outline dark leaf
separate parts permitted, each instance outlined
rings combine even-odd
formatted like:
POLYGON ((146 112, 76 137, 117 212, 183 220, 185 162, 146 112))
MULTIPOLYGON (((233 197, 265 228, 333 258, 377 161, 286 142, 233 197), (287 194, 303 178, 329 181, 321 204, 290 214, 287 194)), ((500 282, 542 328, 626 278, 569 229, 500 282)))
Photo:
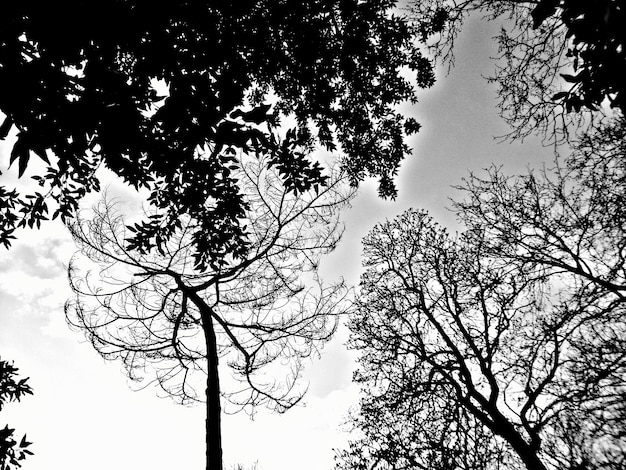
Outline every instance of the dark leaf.
POLYGON ((0 140, 4 140, 7 136, 11 129, 13 124, 13 119, 12 121, 11 117, 6 117, 2 124, 1 126, 0 124, 0 140))
POLYGON ((559 0, 540 0, 536 7, 532 10, 531 15, 533 19, 533 28, 535 29, 539 27, 544 21, 555 13, 556 9, 559 4, 559 0))
POLYGON ((576 83, 579 81, 577 76, 575 76, 568 74, 560 74, 563 79, 567 82, 572 83, 576 83))
POLYGON ((554 101, 558 101, 568 97, 569 96, 569 92, 559 92, 555 94, 554 94, 551 99, 554 101))
POLYGON ((18 166, 18 177, 21 177, 24 173, 27 167, 30 156, 30 152, 31 151, 27 150, 21 154, 19 159, 18 166))

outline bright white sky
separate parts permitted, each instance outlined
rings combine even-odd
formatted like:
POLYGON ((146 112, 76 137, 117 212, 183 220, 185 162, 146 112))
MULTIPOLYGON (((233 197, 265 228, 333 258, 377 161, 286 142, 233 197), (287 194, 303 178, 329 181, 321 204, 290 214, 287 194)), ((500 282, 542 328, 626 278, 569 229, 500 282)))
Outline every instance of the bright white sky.
MULTIPOLYGON (((177 468, 200 470, 204 468, 204 408, 184 407, 159 397, 155 388, 132 392, 119 363, 105 363, 79 333, 71 332, 66 325, 62 306, 69 295, 65 266, 75 249, 67 232, 57 223, 44 225, 43 230, 20 232, 18 242, 7 252, 0 248, 0 354, 3 359, 13 360, 24 376, 28 376, 36 394, 20 403, 7 406, 0 419, 1 428, 7 422, 20 433, 26 432, 36 454, 24 462, 24 470, 64 469, 69 470, 171 470, 177 468)), ((344 276, 350 283, 357 283, 360 263, 360 240, 372 225, 412 207, 428 209, 442 224, 454 226, 454 217, 443 209, 454 192, 449 185, 458 184, 470 169, 476 172, 495 163, 512 172, 523 172, 525 167, 552 160, 551 152, 530 139, 521 144, 496 144, 492 136, 506 133, 506 125, 497 117, 495 90, 480 77, 490 73, 494 65, 488 60, 498 52, 491 38, 497 33, 497 26, 474 21, 467 25, 456 50, 457 64, 448 77, 442 73, 433 89, 421 92, 422 99, 412 111, 424 128, 411 141, 415 156, 404 163, 399 179, 400 198, 394 202, 377 200, 374 184, 366 184, 345 218, 346 235, 337 251, 326 259, 322 267, 326 277, 344 276)), ((257 460, 259 470, 330 470, 333 466, 333 449, 342 447, 350 436, 340 427, 350 406, 357 405, 358 391, 351 381, 355 355, 344 350, 345 329, 309 367, 305 379, 311 383, 304 405, 279 416, 260 409, 253 422, 243 414, 223 417, 223 447, 227 470, 239 462, 249 468, 257 460)), ((0 169, 5 170, 9 155, 0 148, 0 169)), ((1 183, 8 185, 5 174, 1 183)))

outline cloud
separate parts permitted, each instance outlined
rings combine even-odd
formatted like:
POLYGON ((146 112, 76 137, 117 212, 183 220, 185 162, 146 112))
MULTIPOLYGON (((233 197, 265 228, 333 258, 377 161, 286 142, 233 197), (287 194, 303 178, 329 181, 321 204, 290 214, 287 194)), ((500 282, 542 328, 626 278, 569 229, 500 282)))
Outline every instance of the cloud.
POLYGON ((0 259, 0 316, 2 328, 0 338, 2 344, 9 344, 18 340, 22 345, 37 349, 43 347, 41 335, 47 339, 57 338, 64 335, 68 330, 63 313, 63 304, 71 293, 67 280, 66 266, 75 248, 68 233, 60 223, 53 222, 41 230, 24 230, 18 235, 19 239, 15 243, 0 259))
MULTIPOLYGON (((33 244, 21 240, 9 249, 8 256, 4 256, 0 262, 0 272, 13 274, 20 272, 38 279, 53 279, 64 278, 67 263, 75 249, 68 234, 59 236, 55 232, 59 229, 51 225, 48 233, 52 232, 52 236, 47 235, 40 231, 29 233, 31 237, 36 234, 41 236, 33 244)), ((19 236, 27 235, 24 231, 19 236)))
POLYGON ((346 327, 341 325, 331 342, 327 344, 321 352, 321 357, 319 360, 313 359, 311 363, 306 369, 306 378, 310 383, 307 397, 324 398, 334 391, 343 389, 347 387, 351 384, 353 372, 355 368, 355 353, 346 349, 345 343, 347 342, 349 333, 346 327))

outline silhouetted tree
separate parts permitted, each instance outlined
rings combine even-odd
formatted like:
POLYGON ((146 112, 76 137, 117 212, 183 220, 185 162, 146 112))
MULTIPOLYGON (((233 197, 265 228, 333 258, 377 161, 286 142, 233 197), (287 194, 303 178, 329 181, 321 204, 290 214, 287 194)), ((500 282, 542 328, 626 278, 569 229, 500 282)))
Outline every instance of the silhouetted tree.
POLYGON ((623 116, 626 105, 626 38, 623 31, 626 13, 620 0, 599 0, 587 1, 565 0, 469 0, 458 2, 443 0, 411 1, 412 16, 423 40, 428 42, 436 54, 445 61, 453 61, 453 45, 465 19, 471 13, 482 15, 486 21, 499 20, 503 28, 498 36, 499 56, 495 73, 487 75, 499 86, 500 112, 512 129, 508 137, 517 138, 538 132, 551 141, 561 141, 566 138, 572 124, 580 125, 603 114, 600 107, 605 100, 623 116), (596 113, 581 113, 586 109, 596 113))
POLYGON ((237 182, 227 176, 233 163, 223 150, 266 150, 266 162, 279 168, 286 188, 298 192, 325 182, 318 165, 295 147, 309 149, 318 144, 332 151, 340 147, 344 167, 353 185, 367 176, 379 177, 381 196, 395 196, 393 177, 408 150, 403 135, 417 131, 418 124, 395 111, 398 102, 415 100, 415 88, 399 71, 408 69, 417 72, 417 84, 428 87, 433 80, 430 62, 420 54, 407 21, 394 14, 394 0, 212 1, 170 1, 163 9, 146 0, 79 1, 72 0, 56 3, 39 0, 6 5, 0 20, 0 110, 6 117, 0 128, 0 139, 15 131, 9 163, 17 162, 19 175, 26 173, 33 153, 50 166, 42 173, 35 169, 41 191, 24 196, 8 188, 0 188, 0 243, 8 246, 17 226, 38 226, 47 216, 51 200, 58 206, 51 217, 71 218, 82 195, 99 187, 96 170, 103 165, 132 186, 148 188, 154 212, 130 237, 130 247, 143 251, 167 241, 182 217, 196 220, 193 238, 197 266, 202 270, 215 267, 227 255, 246 257, 246 234, 239 222, 246 209, 237 182), (279 137, 275 131, 281 116, 295 117, 294 131, 279 137))
MULTIPOLYGON (((32 444, 26 440, 26 434, 22 437, 19 443, 14 439, 14 434, 15 430, 6 425, 3 429, 0 429, 0 470, 9 470, 21 467, 21 461, 25 459, 27 455, 33 455, 32 451, 26 449, 32 444)), ((23 396, 27 394, 32 394, 32 390, 30 386, 27 382, 29 378, 17 379, 18 369, 12 364, 6 361, 0 360, 0 412, 7 403, 14 401, 20 401, 23 396)))
POLYGON ((626 171, 624 160, 626 149, 626 120, 614 120, 607 126, 586 134, 576 143, 564 164, 558 164, 552 171, 532 172, 526 177, 508 178, 496 169, 490 170, 488 178, 471 177, 459 188, 465 192, 466 198, 453 204, 455 210, 469 231, 486 231, 488 235, 485 250, 488 255, 500 257, 526 271, 553 269, 579 277, 623 300, 626 291, 626 275, 622 248, 626 235, 626 171))
MULTIPOLYGON (((410 210, 393 221, 376 226, 365 239, 365 266, 357 312, 351 320, 352 347, 363 353, 356 379, 366 391, 353 424, 363 435, 339 456, 339 469, 435 468, 440 469, 500 468, 555 469, 623 469, 626 465, 626 303, 626 277, 623 140, 605 139, 594 133, 587 146, 581 144, 564 166, 522 177, 506 178, 496 168, 485 178, 470 177, 462 188, 467 196, 453 207, 467 231, 452 237, 424 212, 410 210)), ((624 133, 623 126, 606 129, 604 135, 624 133)))
POLYGON ((345 177, 333 171, 325 186, 296 194, 285 189, 278 169, 270 167, 264 158, 242 156, 234 174, 248 204, 243 222, 247 227, 249 246, 245 256, 227 258, 218 268, 199 271, 193 264, 193 235, 198 228, 192 218, 181 218, 180 230, 154 253, 145 254, 128 249, 124 242, 129 229, 112 205, 104 203, 97 208, 93 220, 80 220, 70 226, 81 251, 70 267, 70 278, 76 297, 66 305, 69 324, 84 332, 98 352, 107 359, 121 359, 131 379, 142 380, 148 366, 164 391, 184 403, 203 399, 198 390, 206 389, 206 421, 207 469, 221 470, 220 394, 233 404, 250 412, 263 403, 281 412, 297 404, 304 392, 296 385, 304 359, 314 354, 334 333, 338 316, 343 312, 342 300, 347 293, 342 283, 324 286, 317 274, 319 256, 334 249, 341 235, 338 213, 352 196, 345 177), (218 364, 227 364, 237 381, 221 389, 218 364), (285 380, 276 379, 282 373, 285 380), (77 268, 85 263, 85 270, 77 268))

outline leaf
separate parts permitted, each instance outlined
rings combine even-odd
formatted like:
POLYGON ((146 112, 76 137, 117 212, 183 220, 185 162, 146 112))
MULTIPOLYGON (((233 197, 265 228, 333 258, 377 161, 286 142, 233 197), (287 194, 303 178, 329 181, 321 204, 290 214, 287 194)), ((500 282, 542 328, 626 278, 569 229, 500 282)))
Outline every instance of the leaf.
POLYGON ((559 92, 555 94, 550 98, 554 101, 558 101, 568 97, 569 93, 570 92, 559 92))
POLYGON ((533 20, 533 29, 537 29, 545 20, 554 14, 559 3, 559 0, 541 0, 531 13, 533 20))
POLYGON ((21 177, 24 173, 27 167, 28 162, 30 157, 30 153, 27 149, 20 157, 18 164, 18 177, 21 177))
POLYGON ((24 138, 24 134, 20 133, 17 140, 14 145, 12 150, 9 162, 9 168, 16 159, 21 159, 21 155, 26 152, 28 154, 28 147, 26 143, 24 138))
POLYGON ((36 155, 40 157, 42 160, 48 164, 50 164, 50 162, 47 156, 45 148, 41 146, 37 146, 32 149, 36 155))
POLYGON ((572 83, 576 83, 579 81, 577 77, 569 74, 560 74, 563 79, 567 82, 572 83))
POLYGON ((0 127, 0 140, 4 140, 7 136, 11 129, 13 124, 13 119, 9 116, 7 116, 0 127))

